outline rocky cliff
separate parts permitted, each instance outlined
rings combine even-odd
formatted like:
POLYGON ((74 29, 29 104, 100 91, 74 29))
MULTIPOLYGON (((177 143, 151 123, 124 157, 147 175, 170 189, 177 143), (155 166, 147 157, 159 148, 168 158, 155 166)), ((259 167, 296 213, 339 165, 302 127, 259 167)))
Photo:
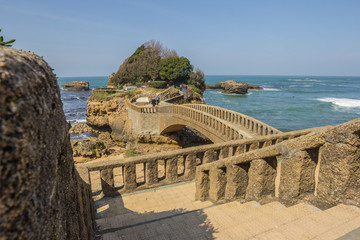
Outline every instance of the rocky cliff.
POLYGON ((82 181, 74 166, 68 131, 69 127, 65 119, 60 98, 60 92, 55 75, 53 74, 49 65, 41 58, 35 54, 16 50, 6 47, 0 47, 0 168, 1 172, 0 177, 0 233, 1 239, 93 239, 94 223, 94 209, 89 185, 82 181))

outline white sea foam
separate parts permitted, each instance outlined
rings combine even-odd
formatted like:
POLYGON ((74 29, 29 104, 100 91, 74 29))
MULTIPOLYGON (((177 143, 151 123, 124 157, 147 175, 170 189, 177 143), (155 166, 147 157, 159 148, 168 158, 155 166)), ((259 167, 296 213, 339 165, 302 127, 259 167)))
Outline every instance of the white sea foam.
POLYGON ((75 121, 78 123, 86 123, 86 119, 76 119, 75 121))
POLYGON ((280 89, 272 88, 268 88, 264 87, 263 90, 266 91, 282 91, 280 89))
POLYGON ((359 108, 360 106, 360 100, 356 99, 338 98, 319 98, 316 100, 324 102, 330 102, 338 106, 342 107, 359 108))
POLYGON ((302 82, 322 82, 322 80, 314 79, 304 78, 306 79, 288 79, 289 81, 302 82))

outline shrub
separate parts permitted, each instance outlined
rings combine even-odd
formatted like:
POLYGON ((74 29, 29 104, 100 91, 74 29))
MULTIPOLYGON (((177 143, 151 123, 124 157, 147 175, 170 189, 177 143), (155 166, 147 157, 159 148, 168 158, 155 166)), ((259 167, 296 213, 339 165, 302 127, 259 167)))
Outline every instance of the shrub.
POLYGON ((166 88, 167 86, 167 81, 153 81, 149 83, 151 84, 150 85, 154 88, 166 88))

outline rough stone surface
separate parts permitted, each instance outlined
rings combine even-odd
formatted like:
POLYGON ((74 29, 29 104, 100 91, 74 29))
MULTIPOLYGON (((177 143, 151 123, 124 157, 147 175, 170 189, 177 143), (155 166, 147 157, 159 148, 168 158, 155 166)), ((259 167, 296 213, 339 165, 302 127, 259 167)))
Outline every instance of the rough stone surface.
POLYGON ((81 123, 80 123, 78 124, 77 124, 71 127, 69 131, 70 134, 77 134, 87 132, 99 132, 86 125, 81 123))
POLYGON ((256 89, 260 90, 264 89, 258 86, 246 83, 240 83, 233 80, 228 80, 224 82, 220 82, 212 85, 207 84, 206 87, 208 89, 223 89, 223 92, 221 93, 236 94, 246 94, 248 91, 248 89, 256 89))
POLYGON ((300 151, 295 153, 290 157, 286 158, 282 158, 281 167, 281 177, 280 190, 279 188, 281 198, 290 202, 296 199, 302 197, 299 195, 306 194, 313 194, 315 189, 315 170, 318 160, 318 152, 315 148, 314 150, 310 150, 300 151))
POLYGON ((319 182, 317 190, 318 197, 321 201, 332 205, 340 203, 346 203, 360 206, 360 136, 360 119, 358 119, 341 125, 323 134, 323 137, 326 142, 320 149, 320 163, 319 182))
POLYGON ((249 170, 248 175, 249 180, 248 185, 246 192, 246 200, 250 200, 259 199, 268 195, 273 195, 275 190, 276 165, 276 158, 269 158, 265 159, 258 159, 251 161, 249 170))
POLYGON ((72 82, 63 84, 62 86, 64 90, 77 91, 84 91, 89 90, 89 82, 85 81, 74 81, 72 82))
POLYGON ((35 54, 16 50, 6 47, 0 47, 0 180, 0 238, 5 239, 92 239, 94 227, 94 211, 90 187, 81 180, 74 166, 68 131, 68 126, 62 108, 57 80, 50 67, 44 60, 35 54))
POLYGON ((96 140, 98 139, 94 139, 90 138, 92 139, 86 139, 72 140, 71 143, 72 144, 73 152, 74 157, 80 157, 78 156, 93 158, 99 158, 103 156, 108 154, 108 147, 101 141, 96 140))

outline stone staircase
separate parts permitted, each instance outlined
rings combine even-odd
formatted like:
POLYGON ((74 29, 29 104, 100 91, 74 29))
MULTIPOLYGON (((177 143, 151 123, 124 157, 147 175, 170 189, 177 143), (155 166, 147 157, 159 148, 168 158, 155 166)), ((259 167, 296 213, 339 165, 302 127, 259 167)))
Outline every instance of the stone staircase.
POLYGON ((203 202, 195 201, 195 182, 187 182, 134 193, 111 198, 106 198, 96 201, 97 210, 98 238, 103 239, 237 239, 335 239, 342 237, 341 239, 360 239, 356 229, 360 228, 360 208, 341 204, 332 208, 323 211, 307 203, 300 203, 291 207, 287 207, 276 201, 262 205, 255 201, 241 203, 237 201, 219 204, 214 204, 208 201, 203 202), (350 232, 354 234, 343 236, 350 232))

